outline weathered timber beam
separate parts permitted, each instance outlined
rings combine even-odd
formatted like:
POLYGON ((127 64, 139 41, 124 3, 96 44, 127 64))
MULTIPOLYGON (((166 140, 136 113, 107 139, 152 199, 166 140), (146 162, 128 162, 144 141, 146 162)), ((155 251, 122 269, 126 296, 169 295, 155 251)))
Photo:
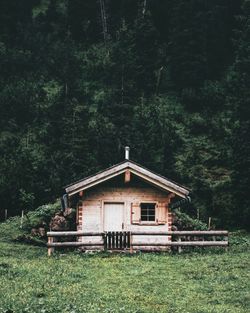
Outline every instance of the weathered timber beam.
POLYGON ((89 246, 102 246, 105 244, 101 243, 92 243, 76 242, 55 242, 53 243, 49 243, 48 242, 47 247, 72 247, 89 246))
POLYGON ((62 237, 77 236, 102 236, 105 234, 102 232, 87 232, 71 231, 64 231, 66 232, 60 231, 55 232, 51 231, 53 232, 47 232, 47 236, 50 237, 59 237, 64 236, 62 237))
POLYGON ((154 173, 133 163, 130 163, 130 168, 139 173, 151 178, 156 181, 160 182, 174 190, 173 192, 176 193, 175 191, 179 190, 181 194, 188 195, 189 193, 189 191, 183 187, 174 183, 170 181, 164 177, 161 177, 161 176, 154 173))
POLYGON ((172 231, 173 235, 216 235, 220 236, 220 235, 224 236, 228 236, 228 231, 224 230, 218 230, 216 231, 213 230, 209 231, 172 231))
MULTIPOLYGON (((182 241, 183 242, 177 241, 179 242, 154 243, 138 243, 134 242, 131 244, 135 247, 136 246, 217 246, 219 247, 224 246, 228 246, 228 241, 193 241, 188 242, 182 241)), ((47 244, 48 247, 71 247, 90 246, 103 246, 103 243, 94 243, 74 242, 55 242, 53 243, 47 244)))
POLYGON ((130 182, 131 178, 131 173, 129 169, 125 171, 125 183, 126 183, 130 182))
POLYGON ((71 196, 80 191, 83 190, 87 189, 100 183, 110 179, 123 173, 124 171, 125 173, 126 166, 123 165, 120 170, 114 169, 107 170, 107 171, 94 176, 84 180, 85 181, 80 182, 65 188, 65 189, 69 196, 71 196))
POLYGON ((207 235, 224 236, 228 236, 228 231, 168 231, 166 232, 131 232, 132 235, 137 235, 135 236, 144 235, 160 236, 169 235, 177 235, 181 236, 190 235, 207 235))
MULTIPOLYGON (((131 232, 132 235, 139 236, 141 235, 146 236, 164 236, 175 235, 180 236, 191 235, 201 235, 222 236, 228 236, 228 231, 223 231, 219 230, 217 231, 177 231, 157 232, 131 232)), ((62 236, 66 237, 73 236, 102 236, 106 233, 102 232, 90 232, 70 231, 50 231, 52 232, 47 232, 47 236, 50 237, 58 237, 62 236)))
POLYGON ((171 242, 161 243, 139 243, 133 242, 133 246, 228 246, 228 241, 192 241, 188 242, 183 241, 173 242, 169 241, 171 242))
POLYGON ((146 181, 154 185, 155 186, 157 186, 162 189, 165 190, 169 191, 176 194, 177 195, 183 198, 187 197, 185 196, 187 195, 181 192, 179 187, 174 188, 172 185, 166 184, 163 183, 162 180, 158 180, 150 178, 149 176, 145 176, 145 175, 139 172, 132 169, 129 171, 139 177, 140 177, 146 181))

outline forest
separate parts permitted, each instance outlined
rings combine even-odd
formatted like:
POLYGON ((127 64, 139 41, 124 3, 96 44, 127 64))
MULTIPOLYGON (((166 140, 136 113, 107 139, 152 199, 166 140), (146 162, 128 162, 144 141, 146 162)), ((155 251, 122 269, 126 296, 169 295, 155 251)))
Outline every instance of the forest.
POLYGON ((29 211, 43 204, 51 202, 61 196, 65 185, 122 161, 124 157, 124 146, 130 146, 132 159, 148 168, 192 189, 192 203, 184 211, 205 221, 210 217, 217 228, 249 228, 250 210, 250 0, 24 0, 0 0, 0 208, 2 219, 7 208, 10 215, 20 215, 22 210, 29 211))

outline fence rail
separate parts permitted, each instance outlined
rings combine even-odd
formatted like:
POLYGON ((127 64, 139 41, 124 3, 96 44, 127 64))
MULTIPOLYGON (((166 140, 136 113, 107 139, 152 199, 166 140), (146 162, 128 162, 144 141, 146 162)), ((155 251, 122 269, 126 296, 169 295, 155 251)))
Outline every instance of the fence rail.
MULTIPOLYGON (((142 232, 134 231, 130 233, 133 235, 148 235, 152 236, 156 235, 158 236, 183 235, 207 235, 224 236, 228 236, 228 231, 224 230, 210 230, 208 231, 176 231, 156 232, 142 232)), ((51 232, 47 232, 47 236, 50 237, 60 237, 65 236, 63 237, 80 236, 102 236, 108 232, 92 232, 72 231, 49 231, 51 232)))
POLYGON ((181 252, 182 247, 215 247, 213 246, 222 247, 228 247, 228 231, 222 230, 213 231, 178 231, 156 232, 135 232, 131 231, 125 232, 92 232, 70 231, 59 231, 55 232, 53 231, 47 232, 48 240, 47 246, 49 256, 54 252, 55 247, 103 247, 104 250, 128 250, 133 253, 133 247, 177 247, 179 252, 181 252), (60 242, 54 241, 59 237, 101 237, 102 243, 76 241, 60 242), (171 240, 167 240, 166 242, 136 242, 135 238, 141 236, 155 236, 162 237, 171 236, 171 240), (212 241, 206 238, 212 236, 212 241))

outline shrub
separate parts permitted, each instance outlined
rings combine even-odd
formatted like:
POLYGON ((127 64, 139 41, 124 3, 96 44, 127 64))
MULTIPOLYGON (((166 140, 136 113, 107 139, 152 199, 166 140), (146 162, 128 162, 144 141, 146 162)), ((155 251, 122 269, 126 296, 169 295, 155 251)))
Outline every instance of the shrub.
POLYGON ((39 207, 34 211, 31 211, 27 213, 26 218, 23 225, 23 228, 29 231, 33 228, 44 227, 47 229, 49 228, 49 223, 51 219, 55 214, 56 213, 61 210, 60 202, 58 200, 56 203, 43 205, 39 207))
POLYGON ((24 217, 23 222, 20 216, 11 217, 1 224, 0 231, 0 236, 2 240, 10 241, 17 241, 35 244, 39 245, 41 244, 40 237, 44 237, 38 233, 37 236, 31 233, 31 229, 41 227, 48 231, 50 220, 54 216, 56 212, 60 211, 60 203, 59 201, 55 203, 43 205, 37 208, 36 210, 28 212, 24 217))
POLYGON ((174 216, 173 225, 176 226, 178 230, 208 230, 208 228, 206 224, 199 220, 198 219, 194 219, 185 213, 183 213, 178 209, 177 209, 173 211, 174 216))
POLYGON ((22 230, 21 227, 21 218, 18 216, 14 216, 16 217, 11 217, 4 222, 0 224, 0 239, 4 241, 15 240, 17 236, 21 236, 24 232, 23 228, 22 230))

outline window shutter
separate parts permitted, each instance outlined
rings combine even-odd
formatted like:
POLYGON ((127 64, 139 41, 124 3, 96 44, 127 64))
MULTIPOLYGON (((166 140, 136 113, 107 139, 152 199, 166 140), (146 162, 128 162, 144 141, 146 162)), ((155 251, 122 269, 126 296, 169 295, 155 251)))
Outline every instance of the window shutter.
POLYGON ((131 220, 132 224, 139 224, 141 220, 141 212, 140 203, 132 203, 131 210, 131 220))
POLYGON ((166 224, 166 218, 167 220, 166 211, 167 213, 166 204, 165 202, 159 202, 156 208, 156 222, 159 224, 166 224))

